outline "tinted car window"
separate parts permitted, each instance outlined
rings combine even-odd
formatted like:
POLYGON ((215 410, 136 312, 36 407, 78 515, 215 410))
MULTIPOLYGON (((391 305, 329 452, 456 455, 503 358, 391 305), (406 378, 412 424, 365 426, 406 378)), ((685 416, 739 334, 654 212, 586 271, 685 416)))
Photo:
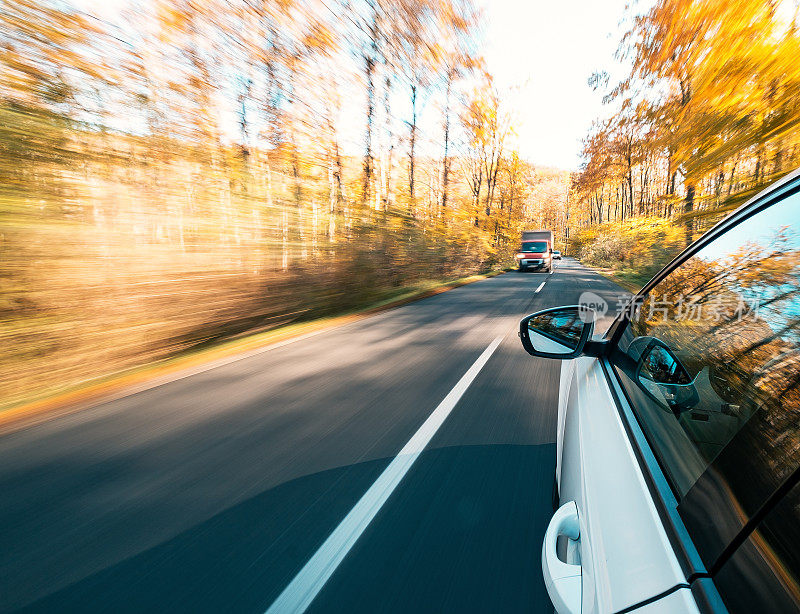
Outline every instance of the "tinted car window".
POLYGON ((542 252, 546 251, 547 247, 547 242, 526 242, 522 244, 521 251, 528 252, 542 252))
POLYGON ((744 221, 701 249, 672 272, 646 296, 624 332, 613 362, 635 413, 680 502, 678 508, 706 564, 710 566, 747 521, 797 466, 800 459, 800 369, 800 195, 792 195, 744 221))
POLYGON ((777 612, 800 612, 800 510, 800 487, 795 487, 789 495, 778 503, 761 522, 758 527, 721 567, 714 577, 715 584, 731 614, 741 614, 777 612))

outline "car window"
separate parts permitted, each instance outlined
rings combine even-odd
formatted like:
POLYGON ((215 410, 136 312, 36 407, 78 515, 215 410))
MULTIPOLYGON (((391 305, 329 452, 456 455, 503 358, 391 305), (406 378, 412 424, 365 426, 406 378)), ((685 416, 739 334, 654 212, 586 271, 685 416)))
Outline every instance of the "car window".
POLYGON ((532 252, 544 252, 547 248, 547 242, 526 242, 522 244, 521 251, 532 252))
POLYGON ((800 612, 800 486, 796 487, 771 510, 757 528, 721 567, 714 577, 714 582, 728 609, 731 614, 749 614, 753 612, 800 612))
POLYGON ((642 300, 623 333, 612 361, 629 398, 634 412, 679 501, 678 509, 708 566, 713 563, 733 536, 800 463, 800 234, 800 195, 795 194, 745 220, 702 248, 652 289, 642 300))

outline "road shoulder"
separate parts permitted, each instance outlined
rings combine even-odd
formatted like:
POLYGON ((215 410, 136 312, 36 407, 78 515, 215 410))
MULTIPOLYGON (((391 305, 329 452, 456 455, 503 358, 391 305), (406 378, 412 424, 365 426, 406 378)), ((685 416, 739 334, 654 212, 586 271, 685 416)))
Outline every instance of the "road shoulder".
POLYGON ((487 273, 469 276, 423 288, 345 314, 282 326, 268 331, 255 333, 224 341, 191 353, 101 376, 56 392, 49 393, 4 407, 0 406, 0 435, 40 423, 49 419, 87 409, 98 404, 118 399, 211 369, 327 331, 472 283, 506 273, 506 268, 487 273))

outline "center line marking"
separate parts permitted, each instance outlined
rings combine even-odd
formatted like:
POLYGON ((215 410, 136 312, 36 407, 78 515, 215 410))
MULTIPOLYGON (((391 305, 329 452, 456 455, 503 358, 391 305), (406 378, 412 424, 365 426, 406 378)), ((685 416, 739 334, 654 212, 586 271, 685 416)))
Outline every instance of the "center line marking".
POLYGON ((497 337, 483 352, 431 414, 373 484, 268 609, 266 614, 301 614, 306 610, 417 459, 502 341, 503 337, 497 337))
POLYGON ((542 282, 536 289, 534 292, 534 294, 539 293, 545 285, 546 282, 542 282))

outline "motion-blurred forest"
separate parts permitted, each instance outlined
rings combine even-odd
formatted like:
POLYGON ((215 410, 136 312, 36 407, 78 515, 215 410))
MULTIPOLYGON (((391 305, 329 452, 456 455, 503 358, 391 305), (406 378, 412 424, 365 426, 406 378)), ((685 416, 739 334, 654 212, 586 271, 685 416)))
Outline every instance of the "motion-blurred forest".
POLYGON ((585 262, 612 268, 632 286, 641 286, 687 244, 763 188, 800 165, 800 20, 795 0, 659 0, 644 12, 637 15, 634 4, 628 19, 629 29, 619 44, 618 58, 631 67, 628 76, 617 84, 611 81, 608 74, 600 70, 588 81, 615 111, 611 120, 597 121, 584 143, 582 169, 571 178, 573 217, 579 232, 573 232, 571 246, 585 262))
POLYGON ((550 227, 562 237, 566 223, 566 173, 534 168, 509 147, 514 121, 481 58, 480 15, 469 0, 156 0, 121 4, 121 18, 111 22, 63 1, 13 0, 0 9, 0 295, 0 405, 180 352, 209 341, 362 307, 431 281, 452 279, 509 265, 522 227, 550 227))

